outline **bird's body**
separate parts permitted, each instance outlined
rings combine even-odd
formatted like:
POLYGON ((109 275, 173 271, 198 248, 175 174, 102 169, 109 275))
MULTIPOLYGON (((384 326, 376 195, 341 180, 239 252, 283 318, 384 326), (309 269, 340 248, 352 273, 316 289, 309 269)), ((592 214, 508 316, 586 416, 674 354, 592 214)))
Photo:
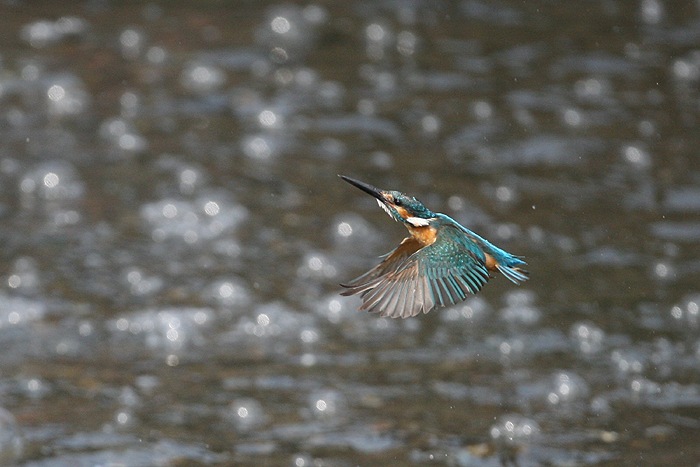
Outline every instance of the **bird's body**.
POLYGON ((404 223, 410 234, 398 247, 383 257, 383 261, 368 272, 343 285, 347 290, 342 295, 360 294, 363 303, 359 309, 379 313, 383 316, 405 318, 428 312, 438 307, 455 304, 466 299, 469 294, 476 294, 489 279, 491 273, 499 272, 516 284, 527 279, 527 272, 521 268, 527 264, 521 259, 497 247, 445 214, 432 212, 416 199, 395 191, 385 191, 345 176, 340 176, 346 181, 375 197, 380 205, 394 220, 404 223))

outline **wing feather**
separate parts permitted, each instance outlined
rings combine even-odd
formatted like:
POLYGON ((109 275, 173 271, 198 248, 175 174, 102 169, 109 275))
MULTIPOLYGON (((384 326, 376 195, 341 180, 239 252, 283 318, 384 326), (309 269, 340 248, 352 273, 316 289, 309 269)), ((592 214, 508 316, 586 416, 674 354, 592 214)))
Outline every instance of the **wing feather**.
POLYGON ((415 295, 410 292, 410 287, 413 281, 404 281, 399 283, 397 295, 397 299, 395 303, 395 308, 389 316, 396 317, 401 316, 406 308, 406 303, 407 299, 415 295))
POLYGON ((342 295, 351 295, 358 292, 351 290, 356 288, 363 289, 366 284, 370 283, 375 279, 398 269, 402 263, 414 253, 419 250, 421 246, 418 241, 410 237, 406 237, 399 246, 390 252, 382 256, 383 261, 372 269, 345 284, 340 285, 349 289, 342 295))

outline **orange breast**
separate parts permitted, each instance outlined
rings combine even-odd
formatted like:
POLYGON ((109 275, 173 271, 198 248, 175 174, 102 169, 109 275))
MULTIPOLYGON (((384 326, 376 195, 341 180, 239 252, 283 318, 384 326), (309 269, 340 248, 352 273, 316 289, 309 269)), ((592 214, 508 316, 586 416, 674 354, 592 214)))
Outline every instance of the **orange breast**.
POLYGON ((413 227, 409 226, 408 229, 412 236, 414 238, 423 246, 427 246, 433 244, 436 240, 437 234, 437 230, 433 227, 429 226, 413 227))

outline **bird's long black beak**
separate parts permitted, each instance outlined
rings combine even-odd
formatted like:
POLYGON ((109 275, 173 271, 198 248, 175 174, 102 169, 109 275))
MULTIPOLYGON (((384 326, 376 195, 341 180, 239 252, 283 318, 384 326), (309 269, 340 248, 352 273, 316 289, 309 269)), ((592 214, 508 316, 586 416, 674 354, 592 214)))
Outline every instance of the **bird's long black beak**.
POLYGON ((383 202, 386 202, 382 194, 383 189, 381 190, 373 186, 355 179, 343 175, 339 175, 342 179, 354 186, 369 194, 374 197, 383 202))

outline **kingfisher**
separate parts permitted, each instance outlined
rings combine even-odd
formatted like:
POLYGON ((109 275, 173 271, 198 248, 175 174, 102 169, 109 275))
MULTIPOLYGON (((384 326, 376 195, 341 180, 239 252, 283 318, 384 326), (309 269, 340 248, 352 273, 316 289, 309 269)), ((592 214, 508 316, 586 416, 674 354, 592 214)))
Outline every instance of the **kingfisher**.
POLYGON ((516 285, 528 279, 528 272, 522 268, 527 264, 522 258, 502 250, 445 214, 433 212, 415 198, 393 190, 381 190, 371 185, 343 175, 338 175, 345 181, 374 197, 382 209, 395 221, 403 223, 410 235, 402 240, 399 246, 382 257, 381 263, 360 276, 341 286, 347 289, 341 295, 347 296, 359 294, 363 300, 360 309, 379 314, 383 317, 408 318, 441 307, 453 305, 466 299, 469 294, 476 294, 497 271, 516 285))

